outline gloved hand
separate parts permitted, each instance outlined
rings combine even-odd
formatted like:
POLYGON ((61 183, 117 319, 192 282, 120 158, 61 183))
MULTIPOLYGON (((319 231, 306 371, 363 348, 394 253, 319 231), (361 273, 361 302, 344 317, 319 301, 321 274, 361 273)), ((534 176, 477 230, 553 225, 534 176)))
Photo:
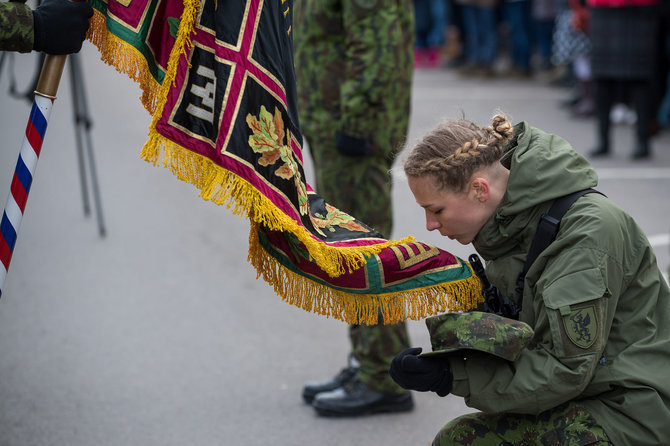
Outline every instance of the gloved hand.
POLYGON ((447 395, 451 392, 453 383, 453 376, 450 369, 448 361, 444 358, 418 357, 422 350, 421 348, 409 348, 395 356, 391 363, 389 373, 393 380, 402 387, 409 390, 424 391, 432 391, 443 397, 447 395))
POLYGON ((37 9, 33 10, 34 28, 34 41, 33 50, 42 51, 48 54, 69 54, 78 52, 81 48, 89 26, 89 20, 93 14, 93 8, 85 1, 57 0, 44 0, 37 9))
POLYGON ((359 156, 365 156, 370 155, 371 151, 370 144, 367 139, 355 137, 343 133, 338 130, 336 133, 336 148, 339 153, 346 156, 350 156, 354 157, 359 156))

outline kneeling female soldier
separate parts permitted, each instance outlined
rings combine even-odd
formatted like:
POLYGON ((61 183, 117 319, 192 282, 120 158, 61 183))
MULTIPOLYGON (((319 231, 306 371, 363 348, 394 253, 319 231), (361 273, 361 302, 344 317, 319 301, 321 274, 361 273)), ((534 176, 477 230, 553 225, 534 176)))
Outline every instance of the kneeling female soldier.
POLYGON ((555 240, 538 256, 526 274, 520 293, 515 290, 518 276, 523 267, 540 218, 558 197, 597 185, 596 170, 564 140, 523 123, 513 126, 500 114, 485 129, 465 120, 448 121, 434 129, 412 148, 403 166, 416 202, 425 210, 427 228, 464 244, 471 243, 486 262, 487 277, 505 295, 522 308, 517 319, 531 327, 535 335, 514 361, 474 350, 458 350, 445 355, 419 356, 420 348, 409 349, 396 356, 390 368, 391 376, 404 388, 463 396, 467 404, 482 411, 455 419, 441 429, 433 445, 549 444, 648 445, 670 444, 670 381, 666 376, 670 366, 670 292, 647 239, 632 217, 600 193, 589 193, 576 200, 563 217, 555 240))

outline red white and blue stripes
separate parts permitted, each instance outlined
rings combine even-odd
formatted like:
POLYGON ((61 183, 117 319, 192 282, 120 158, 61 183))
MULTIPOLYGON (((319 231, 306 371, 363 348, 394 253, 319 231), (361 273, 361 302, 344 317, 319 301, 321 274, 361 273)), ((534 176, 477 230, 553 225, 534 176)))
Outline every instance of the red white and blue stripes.
POLYGON ((2 290, 13 252, 18 232, 23 215, 46 130, 49 116, 54 100, 36 95, 32 108, 11 185, 10 191, 0 224, 0 266, 0 297, 2 294, 2 290))

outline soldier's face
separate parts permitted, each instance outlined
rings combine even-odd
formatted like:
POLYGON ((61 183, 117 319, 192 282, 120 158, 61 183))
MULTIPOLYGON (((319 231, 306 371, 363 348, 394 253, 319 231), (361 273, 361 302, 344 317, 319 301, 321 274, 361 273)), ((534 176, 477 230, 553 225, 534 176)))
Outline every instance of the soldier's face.
POLYGON ((445 190, 440 190, 433 178, 429 176, 421 177, 408 177, 408 184, 418 204, 425 210, 426 222, 426 227, 428 231, 438 230, 440 234, 465 245, 471 243, 479 231, 491 215, 490 208, 482 200, 476 189, 472 187, 464 193, 458 193, 445 190))

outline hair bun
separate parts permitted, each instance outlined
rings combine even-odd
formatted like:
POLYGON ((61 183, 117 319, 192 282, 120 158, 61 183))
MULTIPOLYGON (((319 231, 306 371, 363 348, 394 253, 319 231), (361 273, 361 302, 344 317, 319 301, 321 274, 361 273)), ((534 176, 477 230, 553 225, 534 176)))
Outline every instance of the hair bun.
POLYGON ((513 133, 513 127, 509 120, 503 115, 499 114, 493 117, 491 126, 487 127, 487 131, 495 136, 497 139, 502 140, 512 137, 513 133))

